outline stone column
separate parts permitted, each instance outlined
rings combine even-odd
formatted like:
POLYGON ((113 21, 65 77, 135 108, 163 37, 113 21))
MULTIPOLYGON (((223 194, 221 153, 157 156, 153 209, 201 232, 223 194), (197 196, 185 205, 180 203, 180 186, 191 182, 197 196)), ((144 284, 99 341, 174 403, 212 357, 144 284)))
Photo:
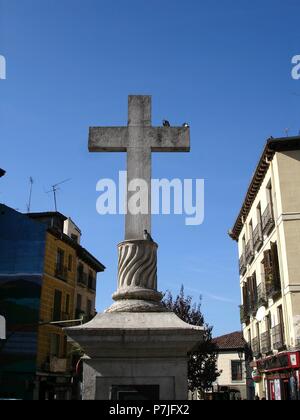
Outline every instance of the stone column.
POLYGON ((105 312, 161 312, 165 310, 161 302, 163 295, 157 291, 157 252, 158 246, 155 242, 146 240, 128 240, 121 242, 118 246, 119 261, 118 266, 118 290, 114 293, 113 298, 116 302, 105 312))

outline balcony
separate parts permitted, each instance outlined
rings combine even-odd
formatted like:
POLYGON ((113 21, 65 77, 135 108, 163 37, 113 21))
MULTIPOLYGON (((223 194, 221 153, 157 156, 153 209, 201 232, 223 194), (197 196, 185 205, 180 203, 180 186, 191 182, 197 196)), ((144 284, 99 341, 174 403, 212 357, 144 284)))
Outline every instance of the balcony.
POLYGON ((255 251, 259 251, 261 248, 263 244, 263 238, 262 227, 260 223, 256 226, 256 227, 253 232, 253 246, 255 251))
POLYGON ((266 306, 268 302, 265 285, 263 281, 262 284, 261 282, 257 287, 257 293, 258 307, 262 306, 266 306))
POLYGON ((275 222, 273 214, 273 210, 270 204, 269 204, 265 210, 262 216, 262 230, 263 234, 267 235, 271 234, 270 233, 273 229, 275 225, 275 222))
POLYGON ((239 271, 241 276, 244 276, 247 270, 247 267, 245 257, 243 253, 239 261, 239 271))
POLYGON ((248 306, 246 305, 241 305, 240 308, 240 316, 241 324, 245 324, 249 322, 250 318, 248 306))
POLYGON ((55 277, 66 282, 68 279, 68 270, 66 266, 58 265, 56 265, 55 268, 55 277))
POLYGON ((281 296, 281 285, 279 284, 275 284, 274 279, 274 274, 272 273, 268 273, 270 274, 266 274, 265 277, 266 297, 269 299, 276 299, 281 296))
POLYGON ((246 245, 245 252, 245 256, 246 264, 251 264, 253 262, 255 254, 254 253, 254 249, 252 240, 249 240, 247 244, 246 245))
POLYGON ((260 339, 258 336, 251 341, 251 348, 253 356, 257 358, 258 357, 259 357, 261 352, 260 345, 260 339))
POLYGON ((262 334, 261 335, 261 351, 263 354, 267 354, 271 352, 272 350, 271 343, 271 339, 270 332, 268 331, 262 334))
POLYGON ((285 346, 283 334, 283 329, 281 324, 279 324, 273 328, 272 329, 272 336, 273 348, 276 350, 282 350, 285 346))

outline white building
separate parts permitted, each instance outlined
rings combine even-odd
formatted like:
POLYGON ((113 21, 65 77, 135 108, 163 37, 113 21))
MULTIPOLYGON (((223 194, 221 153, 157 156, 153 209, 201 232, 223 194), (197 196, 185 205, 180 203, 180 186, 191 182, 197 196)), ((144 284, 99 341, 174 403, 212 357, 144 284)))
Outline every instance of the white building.
POLYGON ((223 393, 228 395, 232 399, 245 399, 249 398, 249 390, 247 390, 247 373, 245 357, 245 349, 246 343, 243 337, 243 333, 239 331, 215 338, 213 341, 216 345, 218 349, 217 369, 221 373, 214 385, 214 391, 221 394, 223 393))
POLYGON ((245 339, 251 347, 254 359, 253 367, 257 368, 261 380, 256 385, 256 393, 260 398, 264 397, 271 400, 295 399, 299 396, 300 362, 300 137, 292 137, 277 139, 269 139, 261 156, 238 217, 229 235, 238 242, 241 296, 242 301, 241 312, 241 319, 245 339))

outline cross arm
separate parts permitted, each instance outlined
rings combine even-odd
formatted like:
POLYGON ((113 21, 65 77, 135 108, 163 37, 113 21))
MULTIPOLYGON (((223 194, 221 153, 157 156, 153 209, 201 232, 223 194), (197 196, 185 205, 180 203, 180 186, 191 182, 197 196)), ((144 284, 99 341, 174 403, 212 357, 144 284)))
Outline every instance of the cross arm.
POLYGON ((91 127, 89 131, 89 152, 126 152, 128 143, 128 127, 91 127))
POLYGON ((189 127, 151 127, 147 129, 147 136, 150 140, 151 148, 153 152, 190 152, 190 131, 189 127))

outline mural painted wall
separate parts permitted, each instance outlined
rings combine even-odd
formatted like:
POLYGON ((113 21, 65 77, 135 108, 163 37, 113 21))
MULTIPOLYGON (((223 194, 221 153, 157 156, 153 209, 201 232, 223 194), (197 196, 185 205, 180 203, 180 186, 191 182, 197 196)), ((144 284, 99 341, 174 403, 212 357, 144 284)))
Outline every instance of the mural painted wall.
POLYGON ((33 384, 36 368, 37 338, 44 259, 47 226, 35 221, 20 213, 4 205, 0 205, 0 315, 5 316, 7 327, 7 340, 0 340, 0 398, 15 398, 28 399, 32 398, 33 384))

